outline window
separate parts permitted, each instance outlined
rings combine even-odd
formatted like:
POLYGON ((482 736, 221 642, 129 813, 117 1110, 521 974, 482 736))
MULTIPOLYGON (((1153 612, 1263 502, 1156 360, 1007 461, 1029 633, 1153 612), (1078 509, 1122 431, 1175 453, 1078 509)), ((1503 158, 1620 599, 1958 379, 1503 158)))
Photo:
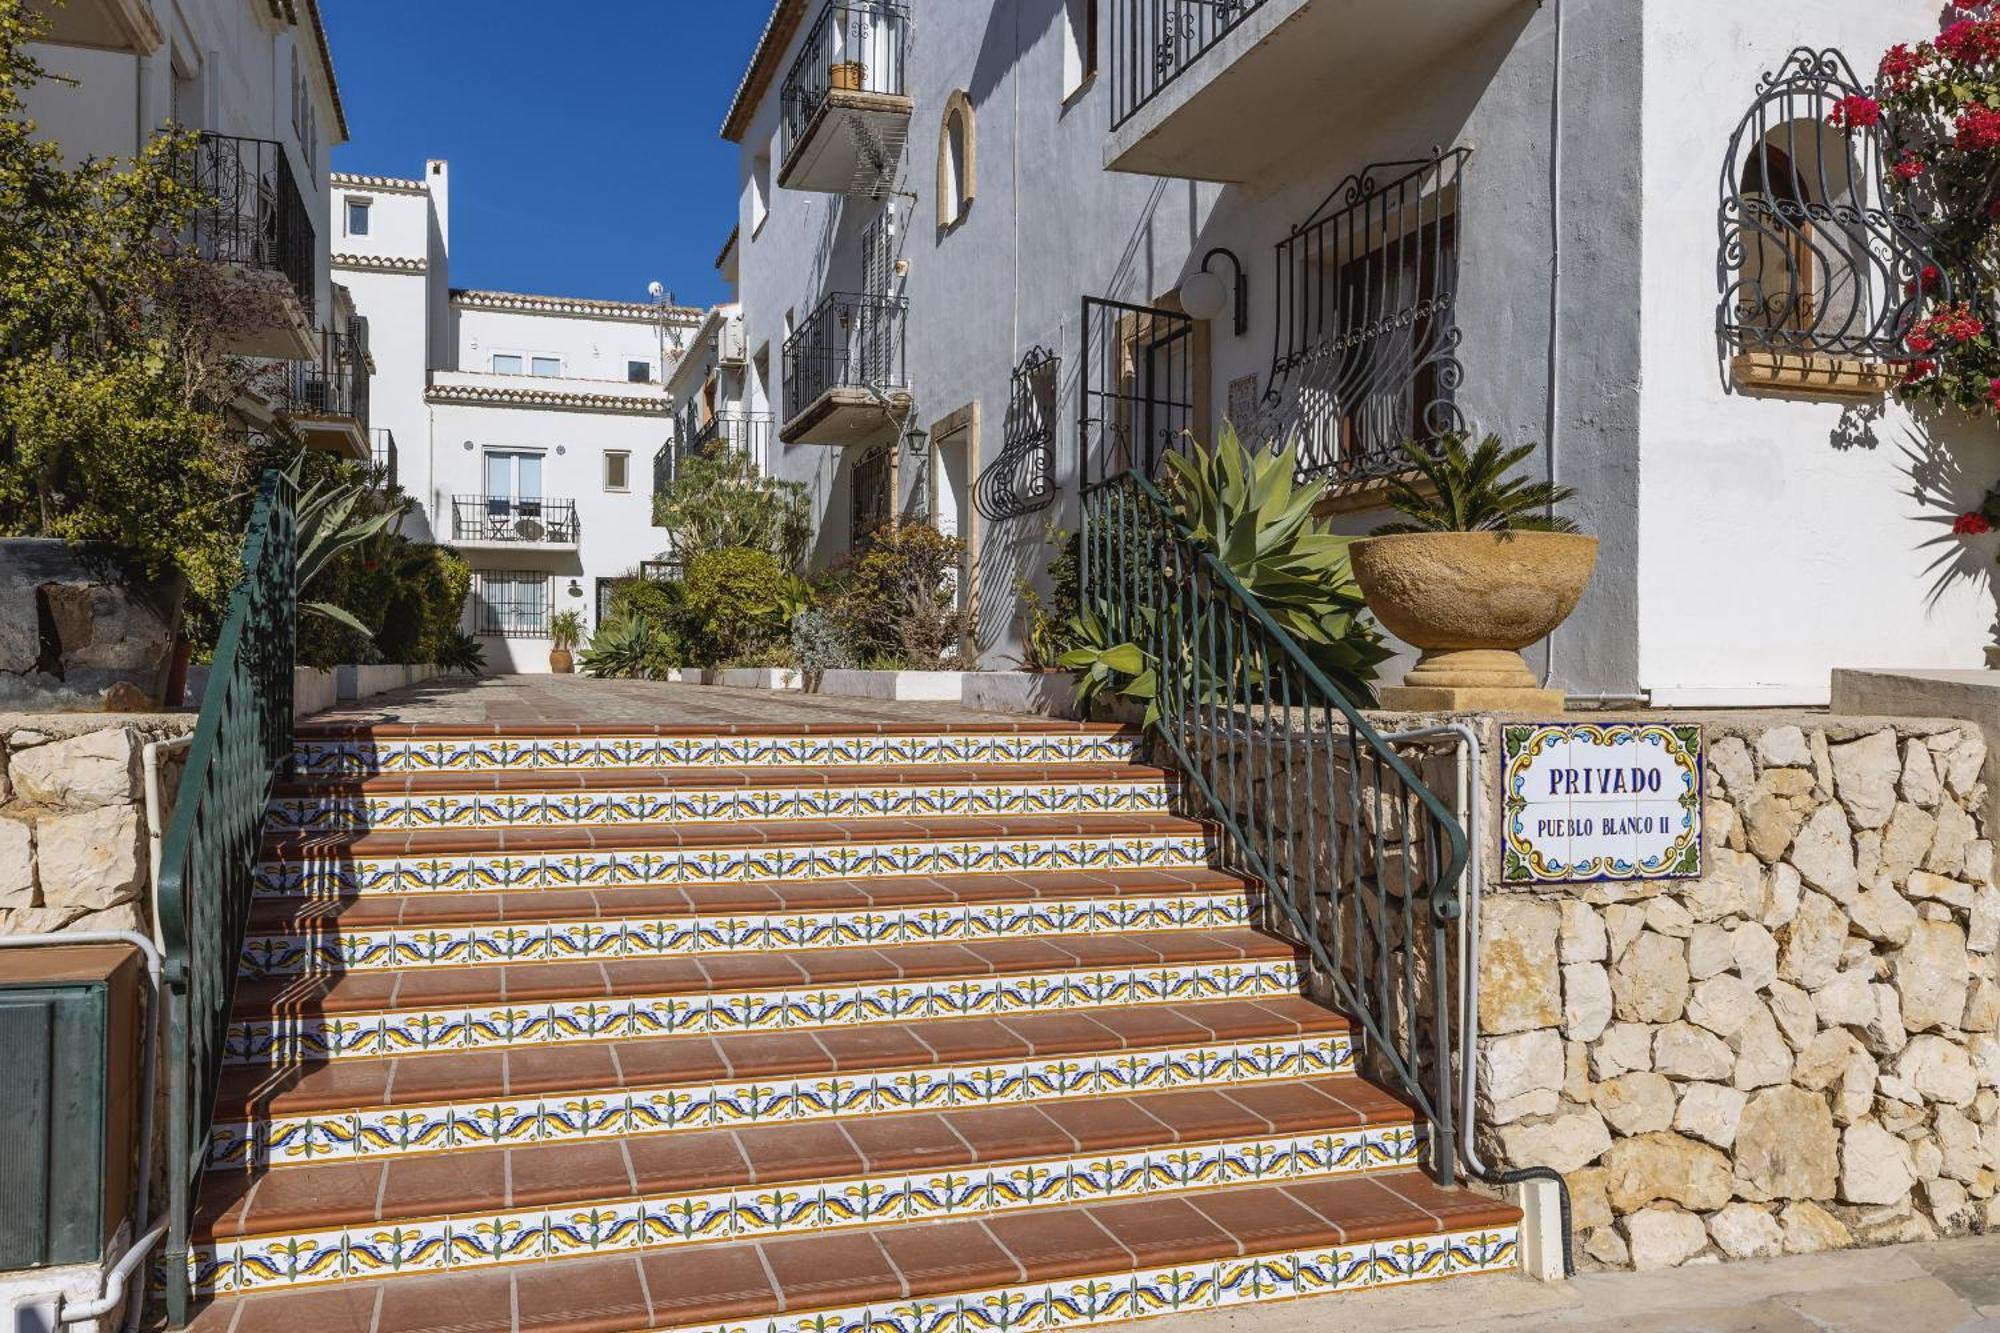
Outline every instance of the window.
POLYGON ((748 189, 748 231, 753 238, 761 228, 768 215, 771 183, 771 157, 768 150, 758 152, 753 160, 748 189))
POLYGON ((1063 94, 1065 101, 1073 96, 1095 77, 1098 70, 1098 35, 1097 0, 1064 0, 1064 73, 1063 94))
POLYGON ((537 451, 487 450, 484 455, 485 493, 489 498, 502 500, 537 499, 542 495, 543 455, 537 451))
POLYGON ((642 360, 628 360, 628 382, 635 383, 651 383, 653 378, 651 362, 642 360))
POLYGON ((958 89, 947 100, 940 135, 937 180, 937 222, 940 229, 950 229, 963 220, 972 203, 975 189, 974 132, 974 110, 966 92, 958 89))
POLYGON ((560 377, 562 373, 562 363, 559 358, 548 356, 534 356, 530 358, 531 374, 538 377, 560 377))
POLYGON ((607 491, 624 492, 630 490, 629 483, 630 453, 626 451, 605 451, 604 456, 604 487, 607 491))
POLYGON ((518 354, 494 353, 490 359, 490 369, 493 374, 521 374, 523 370, 523 358, 518 354))
POLYGON ((475 571, 474 600, 474 633, 507 637, 533 638, 548 637, 550 616, 550 583, 548 574, 531 571, 482 571, 475 571))
POLYGON ((348 236, 366 236, 370 234, 370 201, 349 198, 346 207, 346 227, 348 236))

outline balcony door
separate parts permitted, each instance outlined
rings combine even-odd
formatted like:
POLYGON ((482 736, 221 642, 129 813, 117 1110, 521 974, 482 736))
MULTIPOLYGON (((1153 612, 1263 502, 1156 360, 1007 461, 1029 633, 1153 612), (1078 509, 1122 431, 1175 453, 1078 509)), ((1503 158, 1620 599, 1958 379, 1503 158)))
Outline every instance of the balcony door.
POLYGON ((484 490, 488 524, 495 536, 505 537, 511 533, 518 519, 536 519, 540 517, 543 494, 543 455, 536 451, 487 450, 484 454, 484 490))

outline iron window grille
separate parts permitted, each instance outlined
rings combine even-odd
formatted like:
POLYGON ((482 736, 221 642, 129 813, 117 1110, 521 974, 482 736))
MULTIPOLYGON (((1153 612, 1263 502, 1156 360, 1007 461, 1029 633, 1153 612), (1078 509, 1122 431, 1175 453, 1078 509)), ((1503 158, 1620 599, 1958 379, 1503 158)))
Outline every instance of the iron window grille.
POLYGON ((852 474, 850 512, 850 548, 857 551, 865 549, 879 531, 890 523, 892 515, 892 446, 876 446, 855 462, 852 474))
POLYGON ((1460 185, 1472 150, 1457 147, 1425 159, 1372 164, 1339 183, 1304 222, 1277 244, 1277 307, 1273 362, 1258 434, 1300 441, 1300 475, 1355 479, 1401 470, 1405 440, 1429 442, 1466 428, 1455 396, 1463 378, 1456 313, 1464 200, 1460 185))
POLYGON ((475 632, 482 635, 519 638, 548 638, 551 609, 550 578, 546 573, 527 571, 482 571, 475 571, 474 605, 475 611, 475 632))
MULTIPOLYGON (((822 7, 788 73, 781 91, 781 160, 786 160, 808 137, 815 122, 835 95, 853 94, 906 96, 906 52, 911 10, 900 0, 837 0, 822 7)), ((884 173, 894 164, 884 161, 875 164, 884 173)))
POLYGON ((1196 372, 1195 322, 1184 313, 1103 298, 1085 297, 1082 302, 1080 371, 1078 397, 1078 443, 1082 488, 1130 469, 1156 477, 1162 457, 1178 448, 1195 425, 1196 372))
POLYGON ((1112 129, 1119 128, 1182 75, 1223 38, 1263 4, 1266 0, 1103 0, 1111 7, 1112 129))
POLYGON ((1036 346, 1026 354, 1011 373, 1008 411, 1002 427, 1001 451, 979 475, 974 486, 974 505, 982 517, 994 522, 1038 512, 1055 501, 1055 445, 1060 358, 1048 347, 1036 346))
POLYGON ((1955 278, 1935 263, 1935 239, 1925 218, 1888 187, 1889 168, 1897 151, 1896 127, 1885 108, 1877 125, 1835 127, 1829 120, 1847 97, 1872 97, 1840 51, 1800 48, 1758 82, 1755 100, 1731 137, 1720 184, 1717 325, 1723 353, 1770 353, 1887 361, 1907 359, 1906 337, 1929 301, 1950 302, 1955 278))
POLYGON ((202 132, 180 172, 197 197, 186 240, 194 252, 203 260, 276 271, 288 281, 308 318, 314 314, 316 281, 315 230, 285 150, 279 142, 202 132))
POLYGON ((453 536, 456 541, 513 542, 532 544, 574 544, 580 539, 575 500, 476 495, 453 496, 453 536))
POLYGON ((869 391, 908 389, 905 344, 908 301, 900 296, 836 292, 828 295, 803 321, 784 345, 784 409, 795 418, 828 391, 843 389, 869 391))

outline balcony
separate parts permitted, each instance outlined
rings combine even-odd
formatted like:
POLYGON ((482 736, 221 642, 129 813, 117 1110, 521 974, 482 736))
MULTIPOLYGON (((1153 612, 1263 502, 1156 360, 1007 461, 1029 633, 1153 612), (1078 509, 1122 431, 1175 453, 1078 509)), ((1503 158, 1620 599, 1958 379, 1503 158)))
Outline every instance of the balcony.
POLYGON ((452 522, 453 544, 467 549, 522 550, 568 550, 577 547, 581 532, 574 499, 522 498, 460 494, 452 499, 452 522))
POLYGON ((392 430, 385 428, 375 428, 370 431, 370 470, 379 480, 384 490, 393 490, 398 484, 398 456, 396 440, 392 430))
POLYGON ((1269 176, 1280 164, 1315 145, 1350 136, 1352 123, 1371 123, 1396 92, 1408 99, 1427 70, 1438 69, 1507 16, 1534 12, 1523 0, 1401 0, 1393 6, 1349 0, 1105 0, 1112 127, 1104 164, 1111 170, 1217 182, 1241 182, 1269 176))
POLYGON ((292 362, 281 413, 307 447, 324 450, 355 461, 366 461, 372 456, 368 422, 370 373, 365 321, 356 319, 347 332, 322 331, 318 336, 318 354, 310 359, 292 362))
POLYGON ((753 458, 761 458, 767 445, 771 426, 771 415, 760 413, 726 412, 715 414, 695 429, 684 447, 686 453, 699 453, 721 440, 733 451, 749 454, 753 458))
POLYGON ((313 319, 317 277, 316 232, 282 145, 276 142, 202 133, 183 171, 187 182, 200 196, 184 244, 186 249, 225 274, 232 292, 217 298, 230 300, 237 310, 230 322, 228 350, 242 355, 307 360, 318 354, 313 319))
POLYGON ((30 0, 25 7, 29 13, 41 15, 51 21, 46 40, 55 45, 82 47, 144 56, 154 53, 163 43, 164 35, 151 0, 70 0, 65 4, 50 0, 30 0))
POLYGON ((833 292, 820 303, 784 345, 784 408, 789 414, 778 434, 784 444, 805 442, 843 446, 872 444, 895 436, 898 423, 908 415, 912 401, 908 385, 905 346, 908 302, 901 297, 833 292))
POLYGON ((891 185, 908 136, 912 105, 905 83, 909 9, 901 0, 836 0, 822 8, 783 84, 781 99, 781 160, 777 183, 782 187, 815 192, 877 196, 891 185))

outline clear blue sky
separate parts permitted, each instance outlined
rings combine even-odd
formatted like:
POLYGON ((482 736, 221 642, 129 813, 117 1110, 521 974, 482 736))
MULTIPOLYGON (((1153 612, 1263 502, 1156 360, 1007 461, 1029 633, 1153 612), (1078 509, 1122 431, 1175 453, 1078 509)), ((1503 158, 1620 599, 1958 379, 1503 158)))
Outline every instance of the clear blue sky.
POLYGON ((720 140, 718 128, 770 9, 768 0, 578 0, 556 5, 516 0, 322 0, 352 139, 333 155, 336 170, 417 178, 427 157, 448 158, 452 171, 452 285, 643 301, 648 281, 661 280, 686 304, 709 304, 724 295, 713 261, 737 216, 735 147, 720 140))

